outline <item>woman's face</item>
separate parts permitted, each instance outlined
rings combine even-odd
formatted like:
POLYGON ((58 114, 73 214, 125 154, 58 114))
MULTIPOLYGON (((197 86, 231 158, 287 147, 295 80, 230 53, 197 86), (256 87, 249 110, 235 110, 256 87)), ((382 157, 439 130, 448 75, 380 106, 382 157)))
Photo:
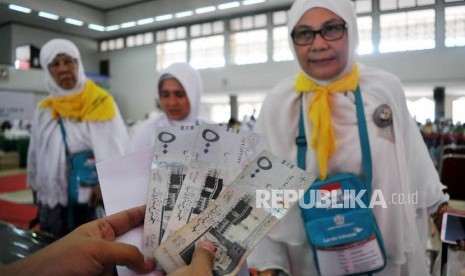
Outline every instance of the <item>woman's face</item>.
MULTIPOLYGON (((296 55, 301 68, 310 76, 319 80, 330 80, 338 75, 344 70, 348 60, 348 37, 346 29, 343 36, 339 39, 334 41, 328 41, 323 38, 320 33, 316 35, 312 43, 302 46, 294 44, 296 55)), ((327 26, 332 26, 345 23, 341 18, 332 12, 324 8, 317 7, 307 11, 297 23, 293 30, 309 28, 314 31, 318 31, 327 26)))
POLYGON ((76 59, 65 54, 58 54, 48 65, 48 69, 53 79, 57 85, 63 89, 68 90, 74 88, 77 82, 78 68, 78 64, 76 59))
POLYGON ((162 81, 159 91, 159 99, 161 107, 163 111, 170 120, 180 121, 186 118, 190 113, 190 105, 189 100, 183 87, 177 80, 173 78, 169 78, 162 81))

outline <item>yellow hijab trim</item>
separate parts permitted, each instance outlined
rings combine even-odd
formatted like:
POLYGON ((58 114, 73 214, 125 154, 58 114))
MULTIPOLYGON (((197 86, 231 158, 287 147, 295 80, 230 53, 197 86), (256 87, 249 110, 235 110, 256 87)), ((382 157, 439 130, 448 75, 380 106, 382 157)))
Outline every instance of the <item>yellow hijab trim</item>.
POLYGON ((313 126, 311 141, 311 147, 316 150, 320 173, 320 177, 322 180, 326 179, 328 163, 330 157, 336 148, 335 137, 331 119, 330 100, 329 94, 341 92, 352 91, 354 92, 359 82, 359 78, 357 65, 355 65, 352 70, 341 78, 332 83, 327 86, 320 86, 311 80, 302 73, 299 73, 296 80, 295 88, 298 93, 305 93, 310 92, 315 93, 307 112, 313 126))
POLYGON ((82 92, 58 97, 52 97, 45 100, 40 104, 40 108, 50 108, 53 114, 53 118, 61 117, 81 120, 82 121, 103 121, 111 119, 115 116, 115 106, 113 98, 110 94, 98 86, 91 80, 87 80, 86 84, 82 92))

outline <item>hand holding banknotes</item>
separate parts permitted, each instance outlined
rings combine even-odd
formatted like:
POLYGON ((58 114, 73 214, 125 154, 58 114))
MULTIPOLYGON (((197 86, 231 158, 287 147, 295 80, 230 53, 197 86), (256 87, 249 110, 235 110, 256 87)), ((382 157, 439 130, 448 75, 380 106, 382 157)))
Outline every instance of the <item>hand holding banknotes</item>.
MULTIPOLYGON (((66 236, 41 250, 23 259, 0 267, 0 275, 31 275, 35 274, 52 275, 90 275, 113 274, 114 266, 119 265, 125 266, 134 271, 141 273, 146 273, 155 269, 155 263, 150 259, 146 259, 136 246, 114 242, 116 237, 142 224, 144 219, 145 206, 141 206, 124 211, 102 219, 96 220, 81 226, 66 236)), ((212 275, 212 271, 214 251, 214 245, 208 241, 199 244, 194 253, 191 264, 174 271, 170 275, 176 276, 191 275, 212 275)))

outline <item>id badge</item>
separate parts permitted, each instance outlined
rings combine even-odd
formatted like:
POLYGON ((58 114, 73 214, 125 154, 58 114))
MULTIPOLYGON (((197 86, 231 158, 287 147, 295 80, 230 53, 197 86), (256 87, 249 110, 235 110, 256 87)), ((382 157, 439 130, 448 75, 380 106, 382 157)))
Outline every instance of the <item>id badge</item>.
POLYGON ((88 203, 92 192, 92 186, 87 186, 79 185, 78 188, 78 203, 80 204, 84 204, 88 203))
POLYGON ((374 271, 384 266, 384 258, 375 234, 364 240, 340 246, 330 247, 316 247, 316 253, 321 275, 345 275, 356 274, 370 271, 374 271))
POLYGON ((386 256, 382 236, 373 213, 369 207, 369 187, 355 175, 346 173, 337 175, 322 181, 316 181, 304 195, 304 201, 308 202, 312 195, 331 190, 334 194, 334 203, 327 206, 316 205, 312 208, 301 208, 301 212, 307 237, 314 254, 315 262, 321 275, 329 276, 363 274, 375 272, 383 269, 386 263, 386 256), (362 194, 359 204, 342 204, 343 202, 350 203, 351 199, 356 199, 358 194, 362 194))

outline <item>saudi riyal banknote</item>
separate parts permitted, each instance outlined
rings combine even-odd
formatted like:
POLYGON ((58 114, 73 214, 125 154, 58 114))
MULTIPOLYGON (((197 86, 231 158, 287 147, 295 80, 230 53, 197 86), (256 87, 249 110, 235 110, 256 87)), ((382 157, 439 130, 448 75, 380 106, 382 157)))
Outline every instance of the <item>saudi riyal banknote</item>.
POLYGON ((257 191, 287 190, 292 191, 307 190, 315 178, 299 168, 292 163, 275 156, 267 151, 262 151, 246 168, 205 210, 178 231, 173 234, 156 249, 153 255, 166 272, 170 272, 189 263, 197 242, 207 239, 215 243, 214 275, 233 275, 237 273, 250 252, 267 233, 285 216, 288 211, 297 201, 274 205, 257 205, 257 191))
POLYGON ((262 151, 263 147, 262 143, 258 134, 251 132, 242 132, 238 130, 230 128, 224 125, 203 125, 199 127, 194 150, 195 161, 191 162, 190 166, 187 171, 187 173, 168 222, 162 241, 166 240, 169 236, 203 211, 210 203, 216 199, 222 190, 226 188, 253 159, 262 151))
POLYGON ((143 246, 145 254, 150 254, 160 243, 168 221, 170 214, 173 209, 188 167, 193 157, 193 149, 197 135, 198 126, 181 126, 179 127, 163 127, 157 128, 151 170, 151 175, 148 194, 144 226, 144 242, 143 246))

